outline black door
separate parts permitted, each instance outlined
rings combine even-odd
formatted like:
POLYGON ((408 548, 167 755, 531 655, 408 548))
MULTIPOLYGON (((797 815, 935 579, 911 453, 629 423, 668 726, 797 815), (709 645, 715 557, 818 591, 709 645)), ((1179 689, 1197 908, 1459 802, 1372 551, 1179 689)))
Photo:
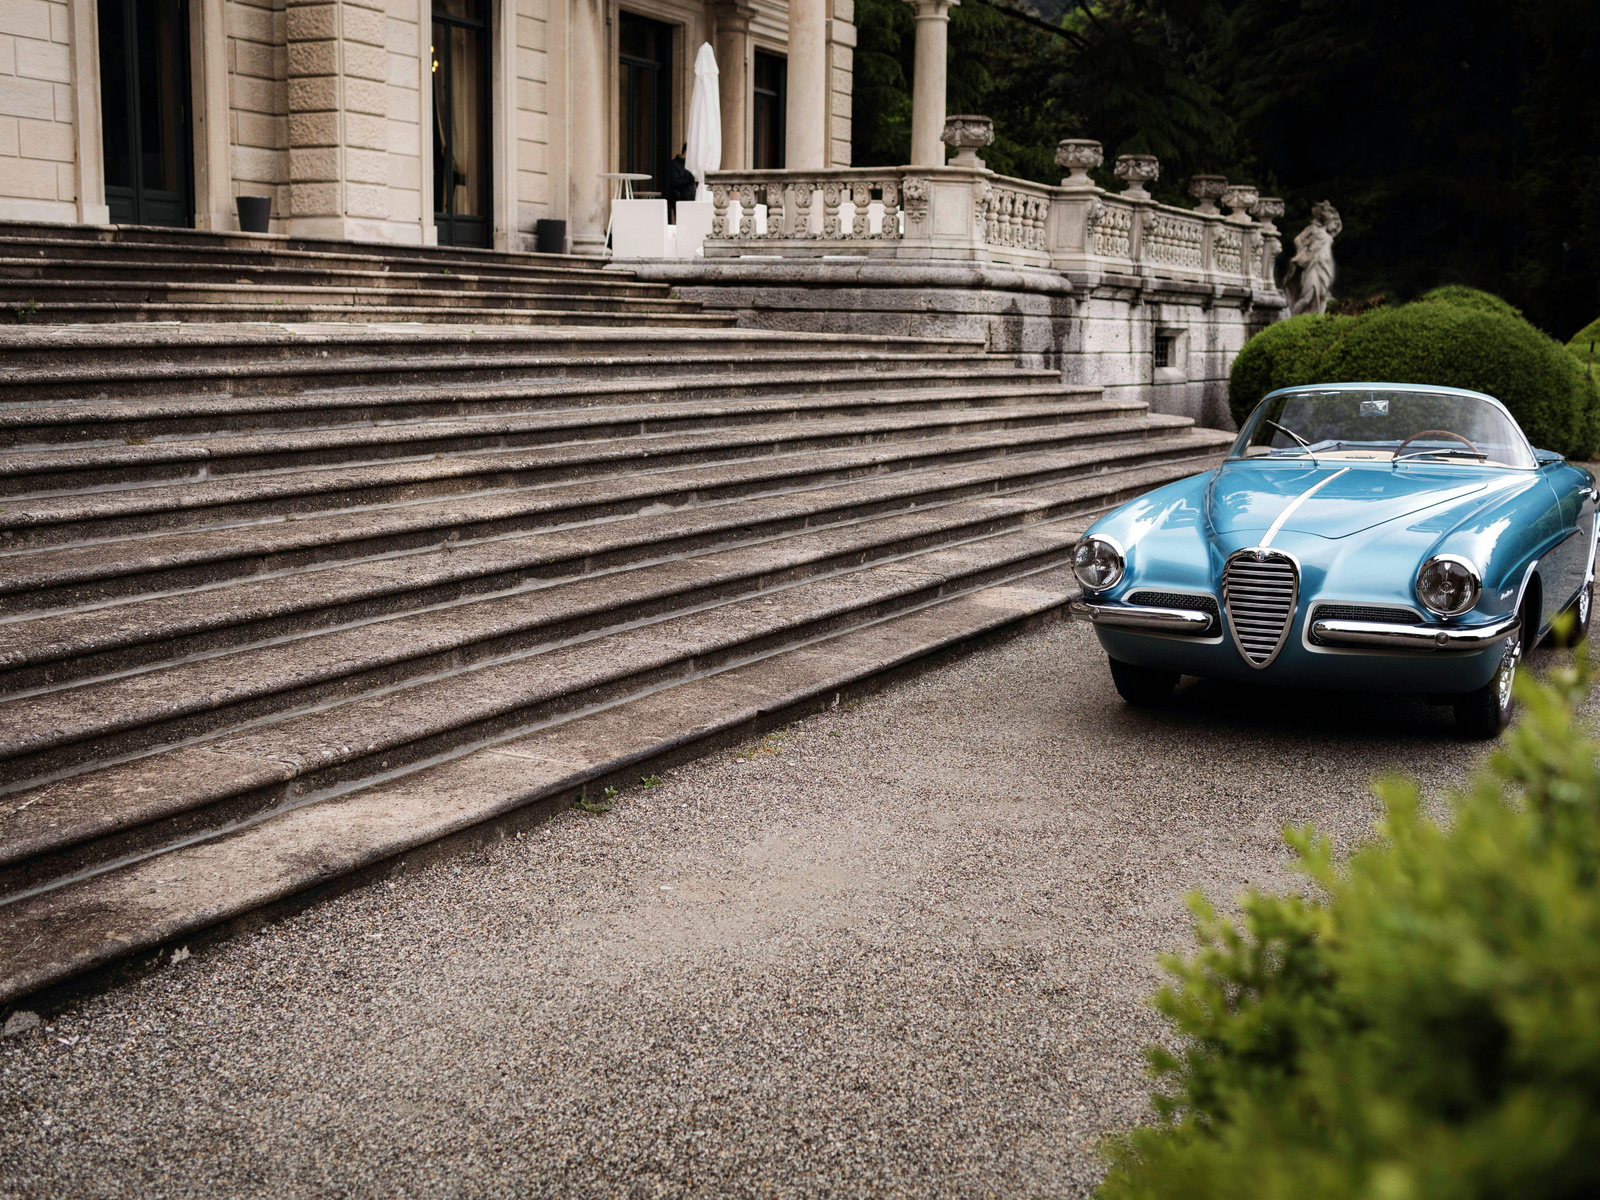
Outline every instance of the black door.
POLYGON ((490 59, 489 0, 432 0, 432 59, 434 122, 434 210, 439 244, 482 247, 492 246, 490 107, 490 59))
POLYGON ((190 226, 193 220, 191 105, 188 51, 189 31, 187 0, 97 0, 106 196, 112 222, 143 225, 190 226))
POLYGON ((635 196, 643 192, 663 194, 666 169, 671 161, 672 101, 671 71, 672 26, 624 11, 620 13, 619 38, 619 96, 621 171, 651 175, 650 183, 635 186, 635 196))

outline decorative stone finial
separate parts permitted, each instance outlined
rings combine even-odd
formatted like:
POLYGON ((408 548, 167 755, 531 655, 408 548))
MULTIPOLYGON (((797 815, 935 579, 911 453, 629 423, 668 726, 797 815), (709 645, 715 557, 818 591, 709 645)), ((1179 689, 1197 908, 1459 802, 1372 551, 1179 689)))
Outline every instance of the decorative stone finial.
POLYGON ((1261 197, 1249 210, 1250 215, 1259 221, 1264 232, 1275 235, 1277 231, 1274 221, 1285 214, 1285 204, 1283 199, 1275 197, 1261 197))
POLYGON ((1148 193, 1143 185, 1148 182, 1153 182, 1159 178, 1160 171, 1159 160, 1155 155, 1141 154, 1125 154, 1118 157, 1114 169, 1115 176, 1128 184, 1123 195, 1134 198, 1148 198, 1148 193))
POLYGON ((1222 195, 1222 203, 1229 208, 1229 220, 1247 221, 1247 211, 1259 201, 1259 191, 1255 186, 1246 184, 1236 184, 1230 186, 1222 195))
POLYGON ((1215 202, 1228 191, 1229 186, 1225 177, 1220 175, 1195 175, 1190 178, 1188 194, 1198 202, 1197 211, 1203 214, 1216 215, 1220 212, 1215 202))
POLYGON ((1104 157, 1102 144, 1097 140, 1069 138, 1058 141, 1055 159, 1056 164, 1069 169, 1070 175, 1062 181, 1062 186, 1073 187, 1092 186, 1088 171, 1103 165, 1104 157))
POLYGON ((992 144, 994 139, 992 118, 985 116, 965 114, 947 117, 941 139, 945 144, 955 147, 957 152, 947 165, 983 169, 986 163, 976 155, 977 149, 992 144))

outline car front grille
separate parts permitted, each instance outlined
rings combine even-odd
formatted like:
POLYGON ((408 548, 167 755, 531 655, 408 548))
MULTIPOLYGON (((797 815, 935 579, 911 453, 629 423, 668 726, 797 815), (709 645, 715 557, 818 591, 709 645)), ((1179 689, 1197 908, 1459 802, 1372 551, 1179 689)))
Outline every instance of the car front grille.
POLYGON ((1298 579, 1295 563, 1286 556, 1269 551, 1246 551, 1231 557, 1225 567, 1223 579, 1223 599, 1238 648, 1247 661, 1255 667, 1265 667, 1273 661, 1285 639, 1297 603, 1298 579))
POLYGON ((1146 606, 1204 612, 1212 618, 1212 625, 1204 631, 1208 634, 1215 634, 1220 626, 1220 609, 1214 597, 1206 595, 1144 591, 1129 594, 1125 599, 1131 604, 1146 606))

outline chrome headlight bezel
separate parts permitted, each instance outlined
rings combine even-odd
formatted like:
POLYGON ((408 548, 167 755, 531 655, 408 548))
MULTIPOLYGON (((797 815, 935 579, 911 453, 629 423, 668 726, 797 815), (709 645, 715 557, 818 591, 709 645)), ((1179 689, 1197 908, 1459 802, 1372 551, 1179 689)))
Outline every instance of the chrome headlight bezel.
POLYGON ((1074 575, 1085 591, 1102 592, 1114 587, 1121 581, 1125 573, 1125 554, 1121 545, 1113 538, 1103 535, 1092 535, 1081 539, 1074 550, 1072 564, 1074 575), (1084 569, 1089 565, 1085 558, 1085 551, 1094 554, 1101 550, 1109 551, 1115 570, 1101 582, 1095 582, 1085 578, 1084 569))
POLYGON ((1482 593, 1482 576, 1473 562, 1459 555, 1446 553, 1432 556, 1421 565, 1414 580, 1414 592, 1419 602, 1430 612, 1438 616, 1447 618, 1459 616, 1470 611, 1478 602, 1482 593), (1431 602, 1424 582, 1430 571, 1436 568, 1452 568, 1464 572, 1466 585, 1465 601, 1449 607, 1431 602))

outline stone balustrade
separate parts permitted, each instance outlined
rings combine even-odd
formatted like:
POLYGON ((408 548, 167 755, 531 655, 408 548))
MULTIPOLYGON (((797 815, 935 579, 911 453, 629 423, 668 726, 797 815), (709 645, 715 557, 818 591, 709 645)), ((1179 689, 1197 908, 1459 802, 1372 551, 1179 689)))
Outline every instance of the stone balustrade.
MULTIPOLYGON (((1231 213, 1225 216, 1209 201, 1199 209, 1176 208, 1153 200, 1141 185, 1155 177, 1154 159, 1129 163, 1120 163, 1129 190, 1112 194, 1095 185, 1072 159, 1073 175, 1057 187, 1006 177, 976 166, 864 168, 712 172, 708 177, 715 205, 713 230, 704 252, 709 259, 754 255, 807 258, 835 256, 909 260, 959 260, 1090 274, 1179 280, 1276 292, 1274 265, 1282 239, 1270 217, 1282 213, 1281 201, 1258 201, 1253 189, 1230 188, 1231 213)), ((1082 158, 1084 144, 1074 143, 1074 154, 1082 158)))

